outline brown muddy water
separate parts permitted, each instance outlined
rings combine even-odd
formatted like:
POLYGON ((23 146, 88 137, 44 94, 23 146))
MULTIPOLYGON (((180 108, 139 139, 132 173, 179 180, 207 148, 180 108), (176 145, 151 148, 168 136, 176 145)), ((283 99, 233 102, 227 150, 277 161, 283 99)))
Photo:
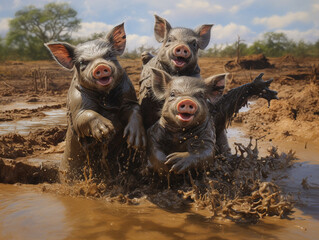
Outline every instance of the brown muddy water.
MULTIPOLYGON (((255 224, 239 224, 223 219, 210 219, 210 213, 206 210, 197 209, 193 208, 182 212, 172 212, 161 208, 151 203, 145 198, 139 199, 139 204, 135 205, 122 204, 108 200, 104 198, 99 199, 65 196, 58 194, 43 192, 42 185, 0 184, 0 239, 52 239, 56 240, 65 239, 210 239, 295 239, 318 239, 319 233, 319 148, 309 143, 305 149, 305 143, 276 143, 282 148, 295 150, 299 159, 292 167, 276 173, 271 176, 281 188, 284 193, 291 194, 296 201, 294 212, 289 219, 279 219, 279 217, 266 217, 255 224)), ((61 111, 51 110, 46 113, 46 122, 35 120, 38 125, 59 124, 65 124, 65 109, 58 109, 61 111)), ((231 126, 228 130, 231 146, 236 142, 250 142, 248 138, 239 124, 231 126)), ((28 120, 16 121, 15 130, 27 134, 33 127, 27 127, 28 120), (17 125, 21 125, 22 131, 17 125)), ((260 153, 275 143, 261 143, 259 147, 260 153)), ((58 159, 62 154, 55 154, 47 157, 58 159)), ((34 157, 33 161, 41 161, 34 157)))
POLYGON ((63 109, 56 109, 45 111, 42 112, 45 114, 45 117, 40 118, 34 117, 35 118, 26 119, 15 121, 4 122, 0 122, 0 135, 2 134, 6 134, 11 132, 19 134, 23 136, 24 136, 30 133, 30 131, 35 130, 44 126, 49 127, 62 126, 66 126, 67 124, 66 113, 66 109, 62 108, 63 109))

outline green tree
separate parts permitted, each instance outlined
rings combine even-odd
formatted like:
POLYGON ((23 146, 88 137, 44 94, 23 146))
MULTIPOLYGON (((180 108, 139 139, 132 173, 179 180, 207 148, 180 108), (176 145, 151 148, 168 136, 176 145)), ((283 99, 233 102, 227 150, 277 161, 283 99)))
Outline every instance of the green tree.
POLYGON ((43 44, 50 41, 68 41, 71 37, 71 33, 78 30, 80 25, 80 19, 76 18, 77 12, 66 3, 50 3, 45 5, 43 9, 37 8, 33 6, 28 6, 21 10, 16 12, 15 17, 9 23, 9 31, 6 38, 8 47, 15 49, 19 54, 27 59, 41 59, 46 58, 50 55, 45 50, 43 44))
POLYGON ((291 49, 292 45, 292 41, 290 41, 284 33, 280 33, 268 32, 263 35, 263 40, 254 42, 254 44, 250 47, 249 52, 255 54, 262 53, 270 57, 279 57, 283 55, 288 53, 291 49))
POLYGON ((312 56, 319 57, 319 39, 316 43, 311 46, 311 50, 312 56))
POLYGON ((266 46, 264 45, 263 41, 258 40, 254 42, 248 49, 248 54, 250 55, 254 54, 258 54, 265 53, 266 46))

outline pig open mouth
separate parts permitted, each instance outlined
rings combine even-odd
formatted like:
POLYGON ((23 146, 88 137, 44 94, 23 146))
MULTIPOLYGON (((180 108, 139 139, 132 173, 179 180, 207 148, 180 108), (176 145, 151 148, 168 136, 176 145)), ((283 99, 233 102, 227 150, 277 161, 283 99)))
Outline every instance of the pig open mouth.
POLYGON ((110 76, 106 77, 104 77, 97 80, 97 83, 102 86, 106 86, 110 84, 112 81, 112 77, 110 76))
POLYGON ((179 112, 177 115, 177 117, 180 121, 185 122, 189 122, 193 120, 194 116, 193 114, 188 113, 184 112, 184 113, 179 112))
POLYGON ((177 57, 176 59, 172 59, 173 64, 177 67, 181 68, 185 66, 187 63, 186 59, 182 57, 177 57))

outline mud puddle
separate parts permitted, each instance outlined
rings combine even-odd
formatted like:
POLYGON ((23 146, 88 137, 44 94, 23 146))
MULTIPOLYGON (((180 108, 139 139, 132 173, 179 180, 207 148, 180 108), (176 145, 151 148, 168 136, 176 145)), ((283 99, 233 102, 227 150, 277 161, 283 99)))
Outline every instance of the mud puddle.
POLYGON ((17 109, 35 109, 40 107, 49 106, 55 105, 57 103, 53 103, 49 104, 46 102, 12 102, 8 104, 6 104, 1 106, 1 111, 5 111, 17 109))
POLYGON ((15 121, 0 122, 0 135, 6 134, 9 133, 17 133, 24 136, 29 134, 30 132, 40 128, 43 128, 59 126, 66 126, 67 124, 66 115, 66 111, 65 107, 60 109, 53 109, 48 111, 44 111, 42 112, 46 115, 44 117, 40 118, 37 117, 15 121))
POLYGON ((129 205, 105 202, 105 200, 95 200, 83 198, 75 198, 41 193, 38 188, 31 186, 4 185, 0 183, 0 227, 1 239, 53 239, 57 240, 62 239, 316 239, 319 233, 318 227, 319 221, 303 214, 298 210, 293 214, 294 220, 267 218, 257 224, 249 225, 236 224, 231 222, 218 220, 212 221, 206 218, 205 213, 192 208, 187 212, 171 212, 161 209, 146 201, 139 205, 129 205))
MULTIPOLYGON (((54 164, 58 166, 59 165, 63 154, 61 153, 48 153, 46 154, 42 154, 35 156, 23 158, 25 160, 28 162, 35 164, 39 164, 40 165, 49 162, 54 164)), ((18 161, 19 161, 19 158, 15 159, 18 161)))
MULTIPOLYGON (((319 153, 310 142, 305 149, 305 143, 294 143, 300 161, 291 168, 278 173, 272 177, 285 193, 291 193, 296 201, 295 213, 290 216, 291 220, 274 217, 267 217, 255 224, 238 224, 225 220, 210 220, 208 211, 193 208, 182 212, 172 212, 159 208, 143 198, 139 199, 139 205, 120 204, 116 202, 109 202, 105 199, 92 199, 81 197, 63 196, 51 193, 43 193, 40 186, 24 185, 12 185, 0 184, 0 239, 316 239, 319 233, 319 179, 318 175, 319 169, 319 153)), ((240 124, 234 124, 227 130, 232 149, 234 142, 249 143, 249 139, 246 135, 240 124)), ((37 156, 28 157, 28 161, 41 164, 47 160, 59 162, 60 154, 44 154, 37 156)), ((270 146, 275 146, 275 143, 260 141, 259 148, 260 152, 265 151, 270 146)), ((64 124, 65 119, 64 115, 56 124, 64 124)), ((53 118, 56 113, 51 113, 46 115, 53 118)), ((281 143, 285 145, 291 146, 287 143, 281 143)), ((42 126, 46 125, 42 121, 42 126)))

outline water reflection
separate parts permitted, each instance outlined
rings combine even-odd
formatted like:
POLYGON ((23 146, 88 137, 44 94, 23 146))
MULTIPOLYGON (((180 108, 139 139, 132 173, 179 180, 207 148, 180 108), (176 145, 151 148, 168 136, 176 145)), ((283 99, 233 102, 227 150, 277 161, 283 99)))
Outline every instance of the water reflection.
POLYGON ((61 109, 55 109, 47 111, 43 111, 46 115, 45 117, 41 118, 36 118, 38 117, 16 121, 0 122, 0 135, 5 134, 12 132, 17 133, 21 135, 28 135, 31 131, 35 131, 37 129, 45 127, 66 126, 67 124, 66 111, 67 110, 63 108, 61 109))
MULTIPOLYGON (((40 186, 20 186, 0 184, 0 239, 22 239, 26 240, 47 239, 140 239, 221 239, 316 239, 319 234, 319 168, 318 151, 310 143, 305 150, 304 144, 299 143, 293 146, 300 158, 301 163, 286 171, 278 173, 274 176, 284 192, 293 194, 296 198, 298 207, 293 216, 294 220, 280 219, 274 217, 265 219, 255 225, 235 224, 231 222, 207 219, 210 213, 206 211, 195 209, 180 213, 166 211, 152 204, 146 200, 137 206, 110 203, 104 199, 89 199, 55 195, 41 192, 40 186), (310 188, 304 189, 301 183, 306 177, 310 188), (309 163, 305 163, 306 159, 309 163)), ((0 123, 0 133, 16 131, 22 134, 26 134, 40 126, 66 124, 65 109, 45 111, 47 116, 41 119, 23 120, 10 123, 0 123)), ((232 148, 234 141, 248 144, 249 140, 236 124, 227 130, 232 148)), ((264 150, 273 143, 267 142, 259 148, 264 150)), ((40 162, 44 160, 34 156, 30 161, 40 162)))
POLYGON ((68 235, 69 229, 66 222, 64 220, 65 212, 65 208, 62 202, 58 201, 50 196, 11 185, 5 185, 1 184, 0 187, 0 220, 0 227, 1 239, 52 239, 56 240, 63 239, 68 235))
POLYGON ((52 104, 45 102, 11 102, 13 103, 6 104, 1 106, 1 111, 4 111, 18 109, 34 109, 45 106, 55 105, 57 103, 52 103, 52 104))
POLYGON ((172 213, 159 208, 146 201, 137 206, 110 203, 104 199, 97 199, 76 198, 45 193, 41 193, 39 186, 20 186, 0 184, 0 239, 53 239, 57 240, 62 239, 186 239, 293 239, 314 239, 319 234, 319 230, 315 227, 319 222, 303 215, 297 210, 294 220, 281 220, 274 217, 265 219, 260 223, 251 225, 235 224, 230 222, 217 220, 213 221, 207 218, 209 212, 195 209, 182 213, 172 213))

